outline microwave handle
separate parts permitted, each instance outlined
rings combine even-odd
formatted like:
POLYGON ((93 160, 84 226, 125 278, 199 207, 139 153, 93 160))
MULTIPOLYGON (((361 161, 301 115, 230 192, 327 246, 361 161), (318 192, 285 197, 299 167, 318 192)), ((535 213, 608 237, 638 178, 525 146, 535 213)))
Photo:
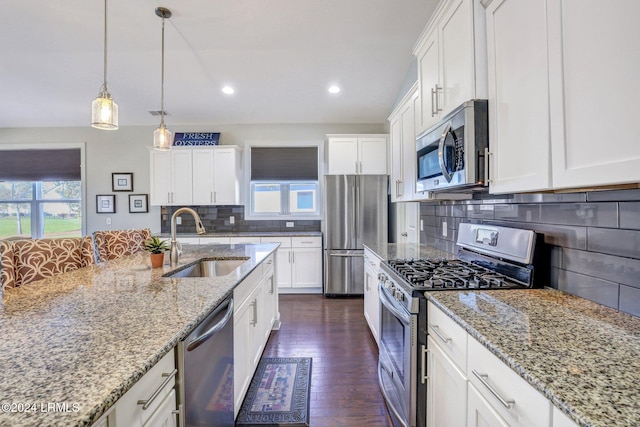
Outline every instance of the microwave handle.
POLYGON ((444 146, 447 135, 451 132, 452 128, 451 121, 445 127, 439 142, 438 151, 438 155, 439 163, 443 176, 447 182, 451 182, 452 177, 449 173, 445 164, 444 155, 444 146))

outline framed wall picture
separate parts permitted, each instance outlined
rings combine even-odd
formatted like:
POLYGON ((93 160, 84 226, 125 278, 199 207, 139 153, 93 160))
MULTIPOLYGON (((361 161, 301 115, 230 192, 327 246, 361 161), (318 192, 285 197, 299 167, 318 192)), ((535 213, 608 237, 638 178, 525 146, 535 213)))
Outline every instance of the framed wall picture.
POLYGON ((148 213, 148 194, 133 194, 129 196, 129 213, 148 213))
POLYGON ((115 199, 115 195, 96 195, 96 213, 116 213, 115 199))
POLYGON ((116 192, 117 191, 129 192, 133 191, 133 173, 112 173, 112 191, 116 192))

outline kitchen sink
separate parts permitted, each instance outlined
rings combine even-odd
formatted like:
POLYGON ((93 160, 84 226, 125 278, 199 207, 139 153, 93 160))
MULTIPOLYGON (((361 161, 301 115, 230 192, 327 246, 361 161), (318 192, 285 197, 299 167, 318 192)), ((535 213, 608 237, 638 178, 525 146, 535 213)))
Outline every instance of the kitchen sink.
POLYGON ((224 276, 230 274, 248 260, 250 258, 236 258, 232 259, 224 258, 209 258, 200 260, 179 270, 167 273, 162 277, 209 277, 224 276))

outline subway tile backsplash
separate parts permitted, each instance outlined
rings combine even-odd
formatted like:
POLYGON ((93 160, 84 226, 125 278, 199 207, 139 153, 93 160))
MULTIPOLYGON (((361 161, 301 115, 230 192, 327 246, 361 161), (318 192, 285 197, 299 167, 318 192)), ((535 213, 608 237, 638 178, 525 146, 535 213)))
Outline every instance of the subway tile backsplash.
POLYGON ((602 304, 636 316, 640 316, 640 189, 557 194, 527 194, 505 195, 476 194, 472 200, 456 201, 422 202, 420 208, 422 223, 421 242, 455 254, 456 231, 460 222, 482 223, 528 229, 544 234, 544 241, 549 247, 551 269, 549 286, 602 304), (447 237, 443 236, 443 223, 447 227, 447 237))
MULTIPOLYGON (((207 233, 224 232, 280 232, 321 231, 321 221, 315 220, 244 220, 244 206, 190 206, 199 214, 207 233), (293 222, 294 227, 286 227, 286 222, 293 222), (234 224, 230 223, 230 216, 234 216, 234 224)), ((161 207, 161 231, 169 234, 171 225, 170 223, 172 214, 180 207, 166 206, 161 207)), ((181 215, 182 221, 182 225, 176 225, 176 231, 179 233, 195 233, 195 223, 193 218, 190 214, 181 215)))

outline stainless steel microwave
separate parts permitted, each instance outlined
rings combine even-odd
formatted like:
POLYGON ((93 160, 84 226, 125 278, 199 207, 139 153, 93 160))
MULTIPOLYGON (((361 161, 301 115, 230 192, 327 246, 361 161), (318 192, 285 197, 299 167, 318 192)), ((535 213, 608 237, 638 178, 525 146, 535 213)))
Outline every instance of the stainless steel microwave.
POLYGON ((488 183, 488 100, 470 100, 458 107, 436 124, 418 136, 416 141, 417 161, 417 176, 416 191, 454 191, 483 189, 488 183))

